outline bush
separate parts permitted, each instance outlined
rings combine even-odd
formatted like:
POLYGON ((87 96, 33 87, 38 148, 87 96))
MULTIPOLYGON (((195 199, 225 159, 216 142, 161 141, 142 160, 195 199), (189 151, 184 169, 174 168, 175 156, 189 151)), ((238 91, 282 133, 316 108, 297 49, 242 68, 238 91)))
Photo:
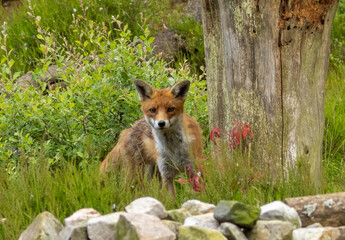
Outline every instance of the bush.
MULTIPOLYGON (((3 59, 1 74, 4 85, 0 97, 0 166, 5 166, 8 173, 13 174, 18 164, 34 164, 38 161, 48 161, 52 167, 59 166, 62 161, 75 161, 80 167, 84 168, 92 161, 102 159, 107 152, 112 148, 122 129, 128 127, 142 116, 138 99, 134 90, 133 81, 138 78, 148 81, 157 88, 170 86, 177 81, 187 79, 192 81, 189 100, 186 104, 187 111, 198 118, 203 127, 207 127, 207 107, 204 81, 190 76, 189 69, 186 64, 181 64, 179 70, 167 69, 166 63, 150 56, 152 49, 150 45, 154 40, 146 28, 140 37, 133 37, 130 30, 117 19, 113 17, 112 25, 117 26, 115 30, 120 37, 114 40, 110 39, 114 32, 108 30, 101 24, 88 19, 85 15, 74 19, 74 33, 83 37, 75 43, 77 47, 70 47, 66 42, 66 48, 57 48, 58 42, 53 33, 41 26, 41 19, 32 12, 32 20, 36 23, 38 33, 36 37, 40 40, 40 49, 43 55, 40 61, 43 67, 34 69, 33 76, 39 88, 31 86, 25 89, 20 89, 14 80, 19 76, 18 72, 13 73, 13 62, 11 52, 4 47, 4 51, 8 53, 3 59), (55 89, 47 89, 47 82, 41 82, 39 76, 43 76, 52 63, 56 63, 62 73, 60 83, 55 89)), ((6 46, 6 24, 4 28, 3 46, 6 46)))

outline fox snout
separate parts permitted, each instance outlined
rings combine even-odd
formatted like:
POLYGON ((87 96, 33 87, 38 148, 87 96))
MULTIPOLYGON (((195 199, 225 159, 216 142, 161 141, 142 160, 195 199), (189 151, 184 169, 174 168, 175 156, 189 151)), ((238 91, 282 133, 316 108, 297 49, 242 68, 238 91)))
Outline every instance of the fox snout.
POLYGON ((171 127, 171 121, 167 120, 156 120, 152 118, 148 117, 146 117, 146 121, 155 129, 166 129, 171 127))
POLYGON ((158 122, 158 126, 161 128, 163 128, 166 124, 164 123, 166 122, 161 120, 158 122))

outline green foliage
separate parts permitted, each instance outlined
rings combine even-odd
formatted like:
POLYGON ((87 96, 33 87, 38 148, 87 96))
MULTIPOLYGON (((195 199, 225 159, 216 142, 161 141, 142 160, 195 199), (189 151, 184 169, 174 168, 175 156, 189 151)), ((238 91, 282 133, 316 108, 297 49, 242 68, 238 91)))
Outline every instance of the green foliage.
MULTIPOLYGON (((144 34, 144 26, 164 13, 160 10, 167 7, 168 1, 152 0, 148 1, 134 0, 129 1, 123 0, 117 1, 105 0, 99 1, 85 0, 67 0, 55 1, 33 0, 31 1, 23 1, 23 6, 14 12, 12 17, 0 13, 0 22, 7 20, 9 25, 8 32, 8 36, 9 40, 6 45, 7 49, 12 49, 14 55, 13 59, 16 59, 15 70, 24 73, 35 68, 43 55, 42 51, 40 51, 41 40, 37 34, 41 34, 40 29, 45 29, 53 34, 56 48, 61 48, 78 50, 81 47, 77 44, 89 33, 81 31, 75 31, 75 21, 81 18, 86 18, 90 20, 89 25, 92 22, 102 23, 102 28, 107 30, 112 30, 113 26, 112 16, 117 16, 123 22, 125 22, 129 30, 137 36, 144 34)), ((113 35, 109 37, 112 40, 119 36, 116 32, 112 31, 113 35)), ((77 27, 84 28, 83 24, 77 27)), ((3 54, 0 49, 0 56, 3 54)), ((94 46, 90 44, 89 48, 94 46)))
POLYGON ((188 66, 182 64, 179 71, 173 70, 169 73, 166 69, 165 63, 149 56, 152 50, 150 44, 153 40, 146 29, 141 37, 133 37, 133 43, 131 31, 117 19, 113 17, 113 25, 119 26, 115 30, 120 37, 111 41, 112 31, 105 31, 102 25, 81 16, 74 20, 74 34, 83 36, 77 43, 78 49, 70 48, 60 50, 56 48, 54 35, 47 30, 40 26, 38 17, 33 16, 37 23, 38 32, 37 37, 41 42, 40 47, 43 55, 40 61, 43 67, 35 69, 33 76, 39 86, 38 89, 32 86, 26 89, 20 89, 13 81, 11 67, 12 57, 9 53, 3 62, 2 79, 4 86, 1 97, 0 116, 0 164, 7 169, 8 174, 13 174, 19 162, 25 162, 32 164, 38 156, 44 156, 52 166, 58 166, 62 160, 73 160, 83 168, 92 161, 102 159, 113 145, 119 135, 120 131, 141 118, 140 106, 134 91, 133 81, 138 78, 148 81, 158 88, 167 87, 184 78, 193 81, 190 94, 192 101, 186 103, 186 110, 198 117, 203 126, 207 127, 207 107, 204 81, 190 77, 188 66), (47 89, 47 83, 40 81, 39 77, 44 75, 49 67, 53 62, 57 63, 62 74, 59 85, 53 90, 47 89))
POLYGON ((326 89, 326 96, 325 114, 326 120, 325 124, 324 145, 324 159, 323 164, 327 172, 329 180, 329 184, 336 186, 338 186, 336 191, 341 191, 341 186, 344 186, 344 180, 345 150, 345 136, 344 132, 345 126, 345 100, 344 96, 345 88, 345 82, 344 78, 345 74, 345 68, 343 64, 338 66, 332 66, 329 72, 326 89))
POLYGON ((341 65, 345 63, 345 27, 343 23, 345 22, 345 0, 340 0, 338 9, 334 20, 332 29, 331 54, 330 58, 331 62, 331 64, 341 65))

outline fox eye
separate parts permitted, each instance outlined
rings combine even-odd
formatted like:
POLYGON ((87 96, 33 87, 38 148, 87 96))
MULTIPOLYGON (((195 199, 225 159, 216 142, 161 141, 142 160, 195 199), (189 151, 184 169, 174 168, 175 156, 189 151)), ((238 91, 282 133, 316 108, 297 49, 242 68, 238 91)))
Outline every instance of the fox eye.
POLYGON ((149 111, 154 114, 155 112, 156 114, 156 108, 150 108, 149 111))
POLYGON ((175 107, 170 107, 166 110, 169 112, 173 112, 175 109, 175 107))

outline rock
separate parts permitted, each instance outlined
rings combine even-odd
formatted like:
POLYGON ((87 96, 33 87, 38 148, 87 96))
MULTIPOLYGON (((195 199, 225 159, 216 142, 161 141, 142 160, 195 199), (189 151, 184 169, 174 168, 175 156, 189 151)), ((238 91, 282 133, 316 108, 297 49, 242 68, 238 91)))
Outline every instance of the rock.
POLYGON ((197 21, 201 24, 202 24, 202 14, 201 0, 188 0, 188 3, 187 14, 191 16, 197 21))
POLYGON ((170 220, 162 220, 162 223, 166 226, 173 232, 177 235, 178 234, 178 230, 181 225, 182 227, 182 223, 170 220))
POLYGON ((107 240, 115 239, 116 234, 115 229, 116 231, 116 225, 118 222, 120 215, 124 213, 125 212, 115 212, 117 213, 113 213, 98 217, 92 218, 87 222, 87 228, 88 238, 91 240, 107 240))
POLYGON ((179 51, 186 48, 186 41, 182 39, 180 35, 176 34, 174 31, 170 30, 166 30, 166 31, 158 33, 155 37, 155 39, 152 44, 153 48, 152 55, 156 55, 160 54, 161 58, 163 58, 166 62, 171 63, 169 62, 175 61, 179 53, 179 51))
POLYGON ((203 203, 203 202, 193 199, 195 200, 189 200, 183 204, 181 208, 186 209, 190 212, 191 215, 198 215, 205 214, 210 212, 214 212, 215 206, 214 204, 203 203))
POLYGON ((165 208, 162 203, 155 199, 150 197, 143 197, 135 200, 127 206, 125 207, 125 211, 129 213, 139 213, 152 215, 162 219, 166 218, 168 216, 165 208))
POLYGON ((87 224, 88 220, 92 218, 101 216, 99 212, 91 208, 84 208, 86 209, 81 209, 74 213, 69 217, 64 220, 64 225, 65 225, 61 232, 59 233, 60 239, 65 239, 74 240, 78 239, 82 240, 83 239, 87 239, 87 224))
POLYGON ((247 205, 237 201, 220 201, 216 207, 214 211, 214 216, 216 220, 221 223, 224 222, 231 222, 241 227, 246 228, 253 228, 260 215, 260 208, 253 206, 247 205))
POLYGON ((301 221, 299 216, 296 210, 295 209, 290 207, 284 203, 280 201, 275 201, 262 206, 261 207, 260 220, 275 220, 288 221, 292 223, 295 227, 296 228, 300 228, 301 226, 301 221))
POLYGON ((121 240, 153 240, 157 239, 162 240, 175 240, 176 236, 169 228, 162 223, 158 217, 152 215, 137 213, 136 214, 132 213, 125 213, 120 215, 119 220, 116 226, 116 238, 114 239, 121 240))
POLYGON ((184 222, 184 226, 196 226, 206 228, 214 229, 218 230, 219 224, 215 218, 214 219, 213 213, 206 213, 208 214, 199 215, 186 218, 184 222))
POLYGON ((43 240, 47 239, 52 240, 59 239, 59 233, 63 227, 59 220, 58 220, 49 212, 45 211, 36 216, 35 220, 31 223, 25 231, 20 235, 19 240, 43 240))
POLYGON ((295 229, 293 232, 293 240, 339 240, 344 239, 345 233, 345 227, 326 227, 324 228, 303 228, 295 229))
POLYGON ((227 222, 225 222, 220 225, 219 230, 223 235, 227 237, 228 240, 247 240, 247 238, 244 233, 243 233, 239 227, 234 224, 227 222))
POLYGON ((208 229, 200 227, 194 226, 180 226, 179 229, 178 239, 181 240, 228 240, 223 235, 223 234, 216 230, 212 229, 208 229))
POLYGON ((292 234, 294 227, 292 223, 286 221, 274 220, 267 221, 265 220, 258 220, 254 228, 249 232, 248 237, 249 240, 292 240, 292 234))
POLYGON ((313 224, 312 224, 306 227, 307 228, 319 228, 324 227, 319 223, 315 223, 313 224))
POLYGON ((185 219, 192 216, 189 212, 188 210, 184 209, 173 209, 175 210, 171 210, 167 211, 168 216, 167 217, 168 220, 178 221, 176 222, 184 223, 185 219))

